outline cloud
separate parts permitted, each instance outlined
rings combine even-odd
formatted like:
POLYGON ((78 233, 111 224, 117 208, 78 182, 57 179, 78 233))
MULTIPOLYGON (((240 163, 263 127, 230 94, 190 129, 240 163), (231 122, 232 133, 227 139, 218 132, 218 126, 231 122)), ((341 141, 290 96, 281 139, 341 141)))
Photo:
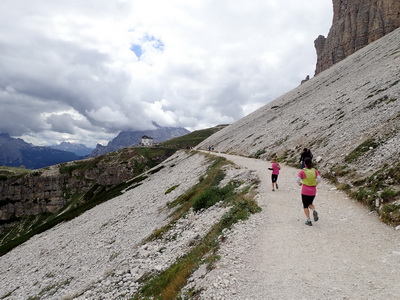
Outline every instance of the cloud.
POLYGON ((313 0, 302 2, 295 0, 278 1, 270 0, 253 0, 251 4, 236 0, 209 1, 158 0, 138 1, 74 0, 66 1, 38 0, 33 3, 27 0, 5 0, 0 2, 0 69, 0 131, 41 144, 52 144, 64 138, 83 142, 90 146, 113 137, 121 130, 142 130, 151 128, 153 121, 164 126, 181 126, 192 130, 235 121, 297 86, 303 78, 314 73, 316 58, 313 41, 320 34, 326 34, 331 24, 332 8, 330 1, 313 0))

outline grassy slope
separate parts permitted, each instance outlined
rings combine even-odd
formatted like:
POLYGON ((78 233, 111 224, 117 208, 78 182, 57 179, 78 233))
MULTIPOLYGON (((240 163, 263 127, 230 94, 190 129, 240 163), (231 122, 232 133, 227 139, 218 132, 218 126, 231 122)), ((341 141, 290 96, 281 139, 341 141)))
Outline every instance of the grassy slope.
MULTIPOLYGON (((45 231, 62 222, 70 220, 82 214, 97 205, 115 197, 121 194, 124 189, 136 187, 146 177, 142 174, 147 170, 154 167, 161 162, 158 158, 162 157, 166 158, 172 155, 177 149, 189 147, 193 147, 211 135, 224 127, 222 125, 213 128, 195 131, 184 136, 167 141, 163 143, 157 148, 126 148, 97 157, 80 161, 60 164, 58 173, 68 175, 70 179, 74 176, 80 176, 89 170, 111 167, 121 164, 130 164, 133 166, 131 171, 132 175, 131 179, 112 186, 101 186, 94 180, 91 188, 83 194, 67 193, 67 205, 54 213, 44 213, 34 216, 27 216, 19 220, 16 225, 2 233, 0 236, 0 256, 6 253, 27 240, 34 235, 45 231)), ((22 176, 32 171, 20 168, 0 167, 0 180, 7 180, 8 178, 22 176)), ((11 201, 3 201, 5 205, 11 201)), ((160 169, 155 169, 151 174, 160 169)), ((0 199, 1 206, 2 199, 0 199)))

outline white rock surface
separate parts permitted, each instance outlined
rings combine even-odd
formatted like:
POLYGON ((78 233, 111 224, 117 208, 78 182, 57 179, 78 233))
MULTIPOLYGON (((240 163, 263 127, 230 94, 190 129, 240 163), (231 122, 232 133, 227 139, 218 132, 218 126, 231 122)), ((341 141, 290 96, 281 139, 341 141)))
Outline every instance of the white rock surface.
MULTIPOLYGON (((200 299, 398 299, 400 270, 400 231, 382 224, 377 217, 324 182, 318 187, 319 191, 315 203, 320 213, 320 220, 311 227, 305 226, 298 187, 294 181, 297 170, 284 166, 279 177, 280 189, 272 193, 270 186, 269 162, 220 154, 242 167, 228 167, 227 175, 232 180, 253 182, 260 179, 257 198, 263 210, 245 222, 241 222, 229 230, 224 230, 219 252, 220 258, 213 270, 209 271, 203 265, 192 275, 182 293, 182 298, 189 289, 198 291, 200 299)), ((127 192, 123 195, 98 206, 79 217, 33 238, 0 258, 0 296, 6 299, 27 299, 31 297, 46 299, 131 299, 140 286, 138 279, 150 272, 163 270, 190 249, 191 242, 202 236, 227 209, 218 204, 200 213, 190 213, 176 224, 163 241, 142 242, 154 231, 167 223, 168 215, 165 205, 197 182, 209 165, 201 154, 189 156, 181 152, 165 162, 165 167, 145 180, 141 186, 127 192), (165 196, 165 190, 179 184, 175 190, 165 196)))
POLYGON ((387 164, 400 161, 399 147, 400 143, 400 28, 369 45, 270 103, 216 133, 201 143, 197 148, 206 150, 209 145, 214 145, 216 151, 246 156, 254 155, 259 151, 266 152, 259 157, 269 157, 274 154, 280 157, 286 156, 297 161, 303 148, 311 148, 315 158, 319 161, 318 166, 326 170, 338 165, 348 165, 361 174, 370 174, 387 164), (365 141, 374 138, 378 146, 368 149, 360 159, 351 163, 344 162, 344 158, 365 141))

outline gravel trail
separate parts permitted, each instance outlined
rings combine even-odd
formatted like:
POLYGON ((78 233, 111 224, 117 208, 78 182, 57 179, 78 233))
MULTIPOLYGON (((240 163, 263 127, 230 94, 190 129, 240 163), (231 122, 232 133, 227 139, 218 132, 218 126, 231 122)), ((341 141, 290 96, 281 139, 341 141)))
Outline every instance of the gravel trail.
POLYGON ((221 260, 215 269, 198 284, 207 287, 202 294, 202 298, 225 299, 400 299, 400 231, 383 224, 374 213, 370 213, 367 209, 324 181, 318 187, 318 193, 314 202, 321 219, 311 227, 304 225, 305 218, 302 208, 299 188, 295 181, 298 170, 281 164, 282 169, 278 179, 279 190, 272 192, 269 167, 271 163, 260 160, 216 153, 241 166, 257 172, 261 178, 259 204, 263 210, 245 223, 240 224, 228 236, 227 241, 221 248, 221 260))

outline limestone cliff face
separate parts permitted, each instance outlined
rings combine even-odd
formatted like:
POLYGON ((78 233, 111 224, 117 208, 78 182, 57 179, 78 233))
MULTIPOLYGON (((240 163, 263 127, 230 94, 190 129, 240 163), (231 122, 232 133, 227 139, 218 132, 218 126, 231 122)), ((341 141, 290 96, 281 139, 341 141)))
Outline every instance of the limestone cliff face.
POLYGON ((14 228, 25 216, 34 216, 46 213, 52 214, 66 207, 79 198, 79 203, 74 205, 88 201, 95 195, 106 191, 138 175, 161 162, 175 151, 154 150, 155 155, 149 150, 142 150, 138 148, 126 148, 117 152, 111 153, 100 157, 57 165, 35 171, 23 176, 0 180, 0 234, 7 228, 14 228))
POLYGON ((333 23, 326 39, 322 34, 314 42, 317 54, 317 62, 315 75, 325 70, 334 64, 342 60, 358 50, 389 33, 400 26, 400 0, 333 0, 333 23))

